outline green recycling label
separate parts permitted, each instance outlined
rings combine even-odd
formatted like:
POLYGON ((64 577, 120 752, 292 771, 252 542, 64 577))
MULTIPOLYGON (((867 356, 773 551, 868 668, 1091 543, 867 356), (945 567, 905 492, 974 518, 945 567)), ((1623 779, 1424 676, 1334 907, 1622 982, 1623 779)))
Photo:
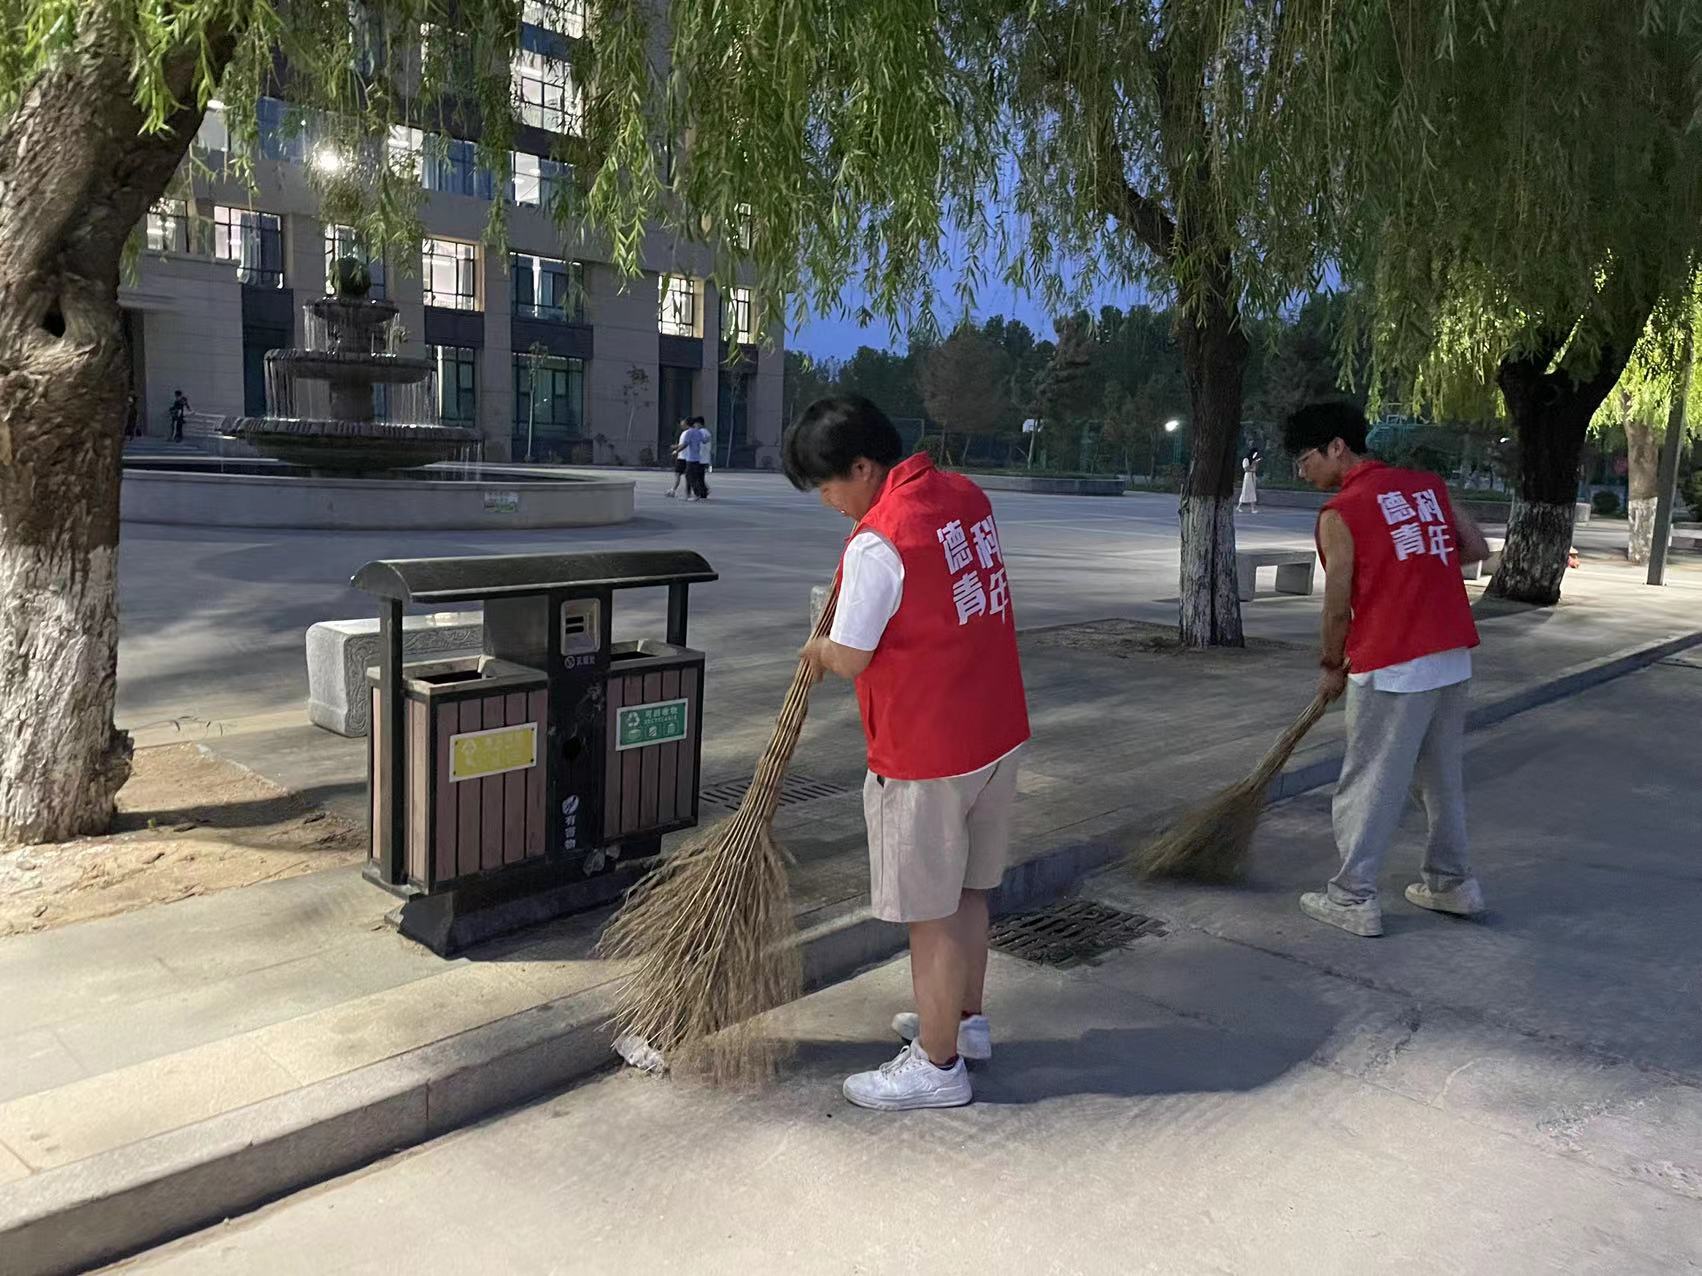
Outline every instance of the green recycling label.
POLYGON ((689 724, 689 703, 685 698, 619 708, 617 712, 617 750, 625 750, 681 741, 687 739, 689 724))

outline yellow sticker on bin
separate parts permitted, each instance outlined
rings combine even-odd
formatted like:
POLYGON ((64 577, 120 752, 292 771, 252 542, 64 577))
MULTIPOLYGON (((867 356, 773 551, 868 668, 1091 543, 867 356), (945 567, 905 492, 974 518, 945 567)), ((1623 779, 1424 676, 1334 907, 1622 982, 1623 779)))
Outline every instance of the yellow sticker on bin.
POLYGON ((450 741, 450 780, 455 783, 533 767, 537 760, 537 723, 528 723, 453 735, 450 741))

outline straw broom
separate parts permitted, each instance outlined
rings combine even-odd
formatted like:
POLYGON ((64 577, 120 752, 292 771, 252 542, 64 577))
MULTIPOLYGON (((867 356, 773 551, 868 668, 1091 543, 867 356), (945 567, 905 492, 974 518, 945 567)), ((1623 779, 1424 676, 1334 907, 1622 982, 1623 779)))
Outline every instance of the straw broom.
MULTIPOLYGON (((606 955, 633 963, 617 998, 616 1030, 650 1045, 669 1067, 702 1073, 716 1083, 750 1084, 769 1078, 787 1048, 757 1025, 756 1015, 801 996, 802 971, 787 873, 790 858, 773 838, 772 825, 784 777, 805 722, 810 687, 806 665, 800 661, 768 744, 736 814, 695 836, 634 887, 605 932, 601 946, 606 955)), ((837 581, 811 634, 818 638, 829 631, 837 603, 837 581)))
POLYGON ((1136 853, 1136 867, 1145 877, 1166 876, 1217 882, 1238 880, 1245 871, 1253 837, 1272 779, 1280 772, 1301 740, 1324 714, 1329 702, 1319 695, 1267 753, 1252 774, 1185 814, 1170 829, 1136 853))

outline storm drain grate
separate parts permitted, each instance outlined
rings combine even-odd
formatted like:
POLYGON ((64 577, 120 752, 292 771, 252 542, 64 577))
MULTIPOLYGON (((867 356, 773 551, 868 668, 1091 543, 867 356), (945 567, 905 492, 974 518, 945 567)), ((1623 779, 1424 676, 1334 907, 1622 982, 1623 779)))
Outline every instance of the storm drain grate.
POLYGON ((1166 934, 1162 921, 1081 899, 1066 899, 1042 910, 1000 918, 993 923, 989 943, 995 949, 1038 964, 1066 968, 1090 962, 1112 949, 1124 947, 1142 936, 1166 934))
MULTIPOLYGON (((799 775, 788 775, 784 781, 779 806, 785 807, 830 797, 844 796, 854 791, 844 786, 799 775)), ((737 809, 752 781, 747 778, 707 786, 700 790, 700 803, 732 811, 737 809)))

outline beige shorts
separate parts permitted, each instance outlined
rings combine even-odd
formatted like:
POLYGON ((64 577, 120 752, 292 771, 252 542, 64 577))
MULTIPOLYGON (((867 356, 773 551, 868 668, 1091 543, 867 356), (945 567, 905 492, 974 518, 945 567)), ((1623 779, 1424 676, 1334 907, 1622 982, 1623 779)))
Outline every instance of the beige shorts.
POLYGON ((999 885, 1008 862, 1019 755, 1014 752, 993 765, 962 777, 917 781, 883 779, 871 773, 865 781, 864 803, 869 842, 872 910, 880 919, 897 922, 928 921, 955 914, 963 890, 989 890, 999 885))

